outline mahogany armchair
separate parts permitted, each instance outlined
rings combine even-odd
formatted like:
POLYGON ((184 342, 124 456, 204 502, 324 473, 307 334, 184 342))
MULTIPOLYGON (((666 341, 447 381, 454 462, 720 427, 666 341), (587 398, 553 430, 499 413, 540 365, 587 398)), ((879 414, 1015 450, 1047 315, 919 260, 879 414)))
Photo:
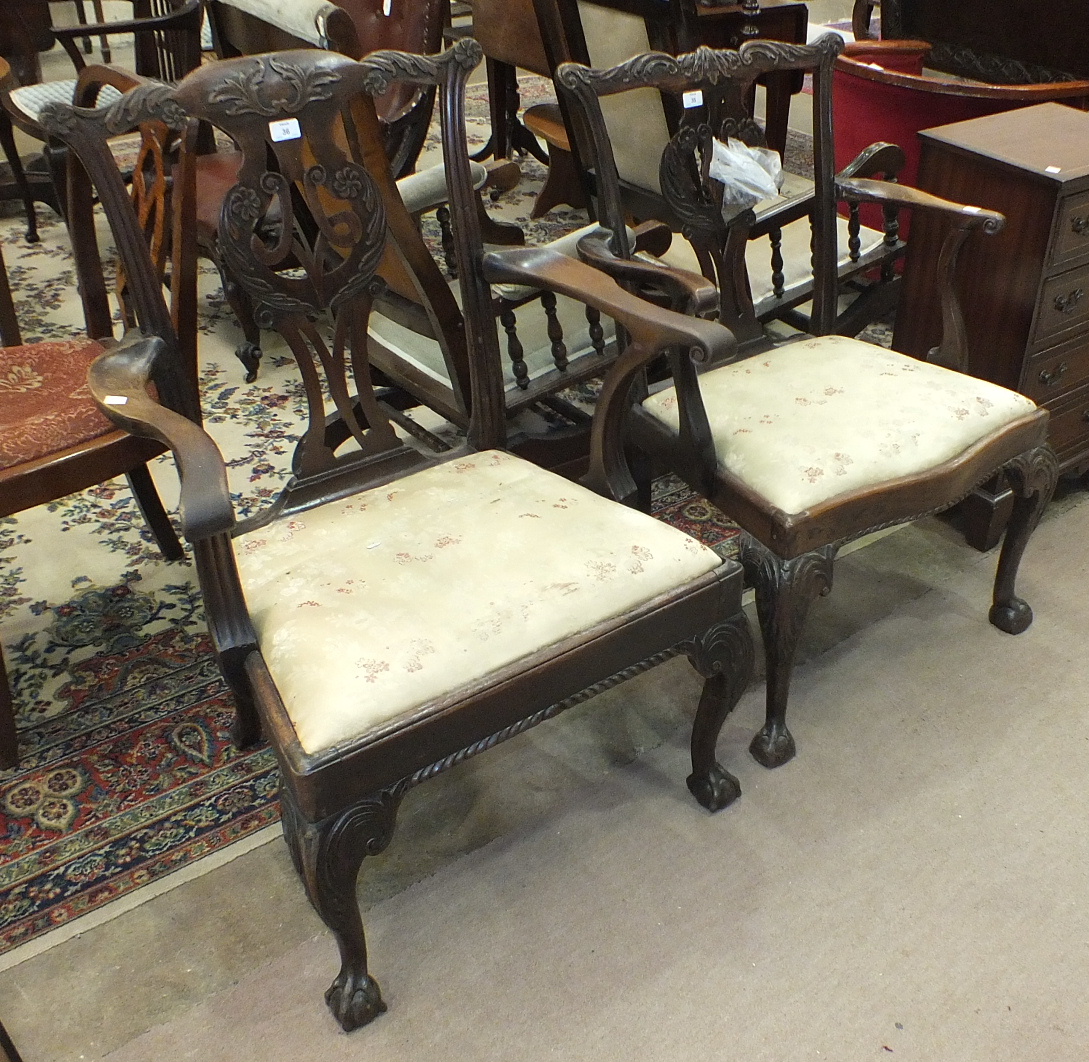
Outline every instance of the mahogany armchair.
POLYGON ((702 105, 688 109, 661 159, 662 191, 695 231, 716 237, 722 276, 738 276, 739 250, 719 212, 721 186, 707 176, 706 157, 712 137, 735 132, 729 96, 764 71, 814 70, 814 98, 824 106, 816 126, 814 319, 818 337, 805 337, 729 365, 702 364, 699 376, 683 354, 672 360, 672 381, 652 393, 637 392, 630 425, 632 444, 703 493, 746 531, 743 561, 754 587, 767 663, 767 721, 749 747, 764 766, 776 767, 794 756, 795 745, 785 720, 792 665, 800 631, 813 599, 831 590, 833 557, 843 544, 866 533, 954 505, 998 470, 1004 470, 1018 498, 998 563, 990 621, 1006 633, 1020 633, 1031 623, 1032 611, 1015 593, 1014 579, 1025 545, 1056 483, 1056 460, 1047 443, 1048 413, 1020 394, 968 376, 964 330, 952 284, 958 250, 969 234, 997 232, 1005 219, 992 211, 956 204, 887 182, 843 178, 832 173, 829 84, 834 47, 825 38, 809 48, 755 41, 734 52, 703 50, 678 58, 652 53, 600 72, 570 63, 559 70, 559 81, 579 103, 591 129, 603 224, 613 232, 611 246, 600 239, 583 241, 587 257, 600 262, 625 257, 622 190, 599 100, 646 83, 674 94, 702 91, 702 105), (908 207, 950 218, 950 233, 936 264, 945 330, 941 344, 923 361, 831 333, 838 295, 835 273, 836 203, 842 200, 908 207))
MULTIPOLYGON (((810 320, 804 311, 815 287, 811 262, 813 181, 784 171, 781 196, 755 204, 753 211, 733 220, 732 235, 745 249, 744 270, 735 277, 720 277, 702 236, 687 218, 677 213, 657 168, 663 151, 680 126, 685 108, 681 97, 661 91, 649 75, 623 92, 611 92, 599 102, 611 143, 624 210, 629 218, 664 221, 679 236, 664 257, 671 266, 702 274, 720 287, 721 318, 743 343, 760 341, 765 322, 781 318, 806 331, 832 330, 853 335, 892 306, 896 293, 894 263, 904 252, 893 217, 876 228, 840 221, 840 235, 832 247, 846 302, 835 322, 810 320)), ((619 10, 602 0, 534 0, 543 38, 556 68, 569 61, 605 70, 652 49, 654 19, 619 10)), ((601 195, 589 133, 579 106, 570 100, 561 79, 556 83, 593 201, 601 195)), ((843 177, 896 178, 903 158, 896 148, 880 144, 871 144, 843 169, 843 177)), ((729 134, 751 144, 768 145, 767 130, 751 116, 756 77, 737 89, 730 103, 733 119, 729 134)), ((830 69, 841 39, 831 34, 812 70, 830 69)), ((811 98, 815 123, 823 112, 824 100, 811 98)), ((771 72, 772 81, 790 80, 789 74, 771 72)))
MULTIPOLYGON (((12 515, 124 474, 159 549, 171 561, 184 555, 147 468, 147 462, 165 451, 163 444, 135 437, 116 427, 93 403, 86 382, 88 367, 96 356, 114 345, 112 316, 102 272, 90 187, 82 167, 72 166, 69 184, 69 225, 87 328, 86 336, 63 340, 24 343, 19 333, 11 293, 0 261, 0 366, 9 385, 0 391, 0 517, 12 515)), ((195 275, 184 267, 184 239, 165 239, 166 179, 162 126, 146 124, 137 128, 140 136, 131 192, 127 189, 105 138, 93 163, 101 173, 96 190, 120 252, 119 276, 125 313, 146 335, 159 337, 165 353, 153 380, 163 403, 182 414, 198 419, 189 353, 195 334, 194 322, 181 308, 195 298, 195 275), (171 308, 164 302, 163 289, 171 245, 177 256, 170 271, 171 308), (175 320, 185 333, 179 341, 175 320)), ((0 658, 0 768, 16 766, 18 755, 13 702, 0 658)), ((132 330, 122 346, 125 350, 145 342, 132 330)))
MULTIPOLYGON (((716 734, 747 678, 752 649, 740 605, 740 570, 685 535, 611 499, 627 490, 621 433, 626 393, 642 366, 670 344, 696 349, 707 358, 728 358, 733 340, 721 327, 651 306, 578 261, 546 250, 513 250, 509 261, 483 255, 462 118, 464 81, 481 56, 468 39, 437 58, 380 51, 358 63, 318 49, 242 58, 205 66, 174 89, 138 88, 126 98, 126 116, 144 112, 175 123, 183 113, 210 123, 233 139, 246 158, 224 207, 223 251, 265 325, 281 334, 298 363, 309 405, 289 484, 268 510, 242 522, 233 513, 223 461, 212 439, 195 424, 155 403, 145 384, 167 352, 132 348, 100 357, 91 371, 91 388, 102 409, 128 430, 167 442, 178 457, 183 529, 194 550, 216 653, 237 700, 241 740, 265 734, 280 760, 285 835, 310 899, 338 942, 342 965, 326 1000, 345 1030, 365 1024, 386 1008, 369 968, 355 885, 362 859, 388 845, 401 798, 417 783, 676 653, 687 653, 706 680, 694 727, 691 791, 711 810, 736 798, 738 783, 714 760, 716 734), (371 389, 366 326, 386 285, 378 265, 402 254, 402 235, 413 230, 383 153, 372 98, 399 82, 440 89, 445 156, 455 218, 473 411, 467 445, 438 458, 399 439, 371 389), (562 291, 620 320, 630 341, 606 381, 595 425, 590 480, 598 494, 497 448, 504 438, 504 397, 488 280, 507 280, 512 271, 520 282, 562 291)), ((103 114, 81 113, 76 120, 81 141, 120 119, 117 104, 103 114)))

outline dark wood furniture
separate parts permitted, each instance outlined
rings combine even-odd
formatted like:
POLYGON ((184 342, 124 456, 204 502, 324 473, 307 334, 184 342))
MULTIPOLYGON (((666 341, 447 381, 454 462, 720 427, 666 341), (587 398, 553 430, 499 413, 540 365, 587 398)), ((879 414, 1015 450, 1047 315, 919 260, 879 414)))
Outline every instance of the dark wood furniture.
MULTIPOLYGON (((242 58, 203 67, 173 91, 135 89, 125 114, 151 113, 173 122, 181 109, 232 136, 247 160, 227 201, 224 251, 266 323, 282 332, 298 362, 311 416, 296 453, 294 477, 270 509, 242 523, 234 515, 223 462, 210 436, 151 400, 145 383, 157 360, 144 349, 104 355, 93 366, 90 385, 102 408, 128 429, 169 441, 180 463, 184 531, 193 545, 214 645, 238 704, 240 739, 254 739, 262 729, 279 758, 285 836, 311 901, 336 938, 343 966, 325 998, 345 1030, 368 1023, 386 1007, 371 975, 355 888, 362 859, 387 847, 401 798, 419 782, 672 655, 686 652, 707 680, 696 715, 690 788, 704 806, 717 810, 738 796, 737 782, 715 761, 715 737, 747 678, 752 648, 740 603, 740 569, 673 529, 609 499, 627 490, 621 428, 627 392, 642 366, 672 344, 723 358, 733 343, 724 328, 648 306, 591 268, 553 252, 523 249, 503 258, 483 256, 462 121, 464 80, 481 57, 476 42, 464 41, 435 59, 387 51, 356 62, 318 49, 242 58), (398 201, 370 97, 401 81, 439 87, 472 372, 473 417, 467 446, 438 460, 398 440, 370 389, 366 331, 384 253, 396 255, 412 221, 398 201), (517 280, 582 298, 623 322, 631 341, 604 385, 595 433, 589 491, 495 448, 504 436, 504 398, 487 282, 517 280), (331 347, 312 320, 331 312, 331 347)), ((79 125, 119 123, 117 109, 79 125)))
MULTIPOLYGON (((1089 78, 1089 25, 1083 0, 1035 0, 1031 4, 977 0, 881 0, 881 38, 923 40, 934 46, 930 62, 936 69, 987 82, 1012 83, 1040 82, 1074 78, 1089 78)), ((869 23, 874 0, 855 0, 853 26, 856 39, 870 37, 869 23)))
MULTIPOLYGON (((1007 215, 1007 226, 994 240, 978 241, 966 248, 957 283, 969 351, 967 370, 977 376, 1020 391, 1051 410, 1050 438, 1064 471, 1081 474, 1089 469, 1089 259, 1089 114, 1055 103, 1048 103, 923 131, 919 186, 949 199, 964 196, 1007 215)), ((894 334, 896 349, 924 358, 942 325, 933 303, 935 279, 924 263, 930 262, 945 233, 938 222, 920 219, 912 235, 903 298, 894 334)), ((975 493, 966 506, 969 541, 979 549, 991 548, 1002 533, 1013 498, 1001 482, 975 493)))
MULTIPOLYGON (((87 328, 86 337, 22 344, 6 279, 0 286, 0 360, 5 380, 17 382, 0 392, 0 517, 9 516, 124 474, 160 550, 167 559, 181 559, 183 552, 145 464, 166 449, 161 443, 128 435, 95 408, 85 382, 90 361, 113 343, 113 324, 99 252, 91 192, 84 171, 76 165, 69 180, 69 226, 87 328)), ((154 380, 164 403, 198 420, 191 354, 196 325, 183 303, 192 308, 195 297, 195 271, 183 237, 172 241, 158 224, 164 217, 168 191, 161 164, 164 145, 162 126, 145 125, 141 130, 132 201, 106 141, 96 163, 102 172, 112 171, 111 181, 100 180, 99 196, 122 256, 119 271, 125 313, 134 329, 159 337, 166 352, 154 380), (173 292, 171 308, 164 302, 162 284, 169 265, 173 292), (180 341, 171 315, 187 334, 180 341)), ((13 705, 0 658, 0 768, 14 767, 18 759, 13 705)))
MULTIPOLYGON (((906 156, 899 180, 909 184, 917 184, 921 143, 917 134, 923 129, 1053 100, 1086 109, 1089 105, 1089 81, 1058 81, 1027 84, 1000 84, 954 78, 926 71, 932 46, 920 41, 878 41, 851 43, 837 60, 834 80, 836 164, 844 165, 875 139, 897 144, 906 156)), ((909 239, 910 217, 901 223, 900 238, 909 239)), ((878 214, 863 215, 868 225, 877 224, 878 214)))
POLYGON ((0 1062, 22 1062, 22 1059, 9 1035, 1 1022, 0 1024, 0 1062))
MULTIPOLYGON (((713 47, 736 47, 745 40, 757 37, 805 43, 808 14, 807 4, 790 0, 766 0, 762 3, 703 4, 696 0, 605 0, 608 6, 647 18, 654 48, 676 54, 704 44, 713 47)), ((533 150, 516 121, 520 105, 514 73, 516 67, 550 78, 555 67, 548 59, 534 13, 533 0, 473 0, 473 33, 483 46, 487 62, 493 136, 489 149, 498 157, 506 157, 511 147, 533 150)), ((801 80, 785 77, 768 82, 767 116, 770 145, 781 152, 785 144, 790 95, 801 90, 801 80)))
MULTIPOLYGON (((722 139, 737 110, 730 100, 763 72, 810 72, 813 79, 816 172, 813 209, 815 338, 805 337, 730 365, 702 365, 700 375, 682 351, 671 360, 672 386, 642 394, 630 413, 633 446, 683 477, 744 529, 743 563, 754 586, 767 663, 767 720, 749 748, 760 763, 773 768, 791 759, 796 748, 785 719, 793 657, 811 601, 831 588, 833 558, 842 544, 865 533, 948 507, 1001 468, 1018 495, 998 566, 990 621, 1005 632, 1020 633, 1031 623, 1031 609, 1015 595, 1014 576, 1029 536, 1056 483, 1056 457, 1046 444, 1048 413, 1017 393, 964 375, 965 342, 951 283, 959 248, 970 232, 998 230, 1002 216, 975 206, 964 206, 882 181, 847 179, 833 173, 830 89, 836 46, 827 36, 810 47, 751 41, 736 52, 700 51, 677 59, 649 54, 602 72, 569 63, 558 70, 558 81, 578 102, 591 129, 603 224, 611 231, 611 251, 624 252, 622 196, 599 100, 646 85, 675 94, 701 92, 702 106, 687 109, 661 160, 662 185, 692 229, 718 234, 723 275, 736 271, 743 247, 730 246, 728 226, 721 219, 716 183, 704 178, 712 134, 722 139), (836 317, 835 213, 838 200, 893 204, 951 219, 950 238, 924 263, 937 278, 933 297, 948 327, 929 364, 853 339, 829 335, 836 317)), ((597 241, 592 260, 606 263, 609 248, 597 241)))
MULTIPOLYGON (((835 331, 852 336, 894 304, 899 278, 894 266, 903 252, 893 205, 887 215, 878 209, 877 229, 860 225, 859 204, 814 242, 814 181, 785 173, 781 195, 733 212, 728 223, 720 214, 723 185, 708 179, 712 145, 702 131, 696 134, 703 154, 698 171, 711 199, 695 214, 688 202, 695 176, 680 171, 667 177, 659 167, 679 130, 704 113, 700 107, 686 108, 683 94, 655 85, 651 73, 620 89, 570 102, 562 65, 556 78, 561 101, 567 106, 589 192, 597 198, 597 165, 608 165, 615 173, 621 204, 604 208, 611 218, 617 209, 636 219, 656 219, 681 235, 663 256, 667 263, 707 277, 719 288, 719 317, 743 344, 764 345, 764 322, 779 319, 817 335, 835 331), (813 247, 819 248, 815 271, 826 274, 845 297, 841 306, 837 296, 806 313, 799 307, 812 301, 815 284, 813 247), (612 158, 606 163, 583 118, 590 108, 600 111, 612 158)), ((598 60, 627 52, 632 40, 648 38, 641 20, 593 0, 535 0, 542 32, 555 59, 598 60)), ((754 146, 768 146, 767 131, 749 116, 748 102, 755 80, 738 77, 725 90, 713 85, 706 97, 716 101, 716 123, 727 135, 754 146)), ((895 178, 903 165, 903 153, 893 145, 870 144, 841 169, 840 177, 895 178)), ((840 38, 829 34, 819 45, 824 80, 843 45, 840 38)), ((808 98, 815 128, 832 125, 828 100, 815 92, 808 98)), ((794 78, 795 70, 771 73, 772 80, 794 78)), ((817 167, 830 167, 833 160, 817 155, 817 167)), ((644 64, 651 72, 661 56, 644 64)))
MULTIPOLYGON (((0 79, 0 102, 10 123, 43 144, 47 140, 37 118, 42 108, 50 102, 71 102, 79 74, 87 65, 80 46, 88 34, 105 41, 112 36, 132 37, 134 71, 139 75, 171 82, 199 65, 202 9, 198 0, 130 0, 132 17, 112 22, 73 27, 49 27, 48 33, 41 34, 39 21, 31 18, 25 27, 13 27, 8 46, 37 80, 18 83, 16 78, 0 79), (59 41, 73 63, 73 77, 41 83, 35 48, 52 46, 59 41)), ((55 152, 47 142, 42 150, 53 192, 43 191, 39 180, 30 181, 31 198, 27 202, 29 241, 36 240, 36 222, 33 201, 43 201, 56 208, 64 208, 64 154, 55 152)), ((60 0, 36 0, 48 14, 49 5, 60 0)), ((20 65, 12 61, 13 70, 20 65)))

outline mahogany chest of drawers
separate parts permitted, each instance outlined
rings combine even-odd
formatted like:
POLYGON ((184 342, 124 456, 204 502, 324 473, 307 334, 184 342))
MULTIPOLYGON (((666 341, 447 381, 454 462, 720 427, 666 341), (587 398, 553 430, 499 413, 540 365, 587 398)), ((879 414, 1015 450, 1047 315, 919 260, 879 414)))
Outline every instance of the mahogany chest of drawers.
MULTIPOLYGON (((957 289, 968 335, 970 373, 1017 390, 1050 409, 1050 439, 1065 472, 1089 470, 1089 114, 1063 105, 1047 103, 923 131, 919 186, 941 197, 1002 211, 1007 221, 998 236, 975 236, 965 244, 957 267, 957 289)), ((940 338, 941 318, 933 270, 945 230, 943 223, 917 215, 913 220, 894 342, 894 348, 921 358, 940 338)), ((976 526, 968 535, 979 548, 989 548, 1002 532, 1008 493, 998 485, 975 496, 976 526)))

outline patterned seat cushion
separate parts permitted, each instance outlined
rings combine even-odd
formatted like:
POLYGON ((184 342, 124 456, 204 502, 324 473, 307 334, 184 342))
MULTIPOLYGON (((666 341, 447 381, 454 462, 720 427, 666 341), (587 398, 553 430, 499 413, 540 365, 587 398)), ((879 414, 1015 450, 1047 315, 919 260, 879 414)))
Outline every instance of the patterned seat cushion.
MULTIPOLYGON (((32 84, 14 89, 9 94, 12 103, 31 119, 37 121, 42 110, 48 103, 72 103, 77 83, 76 79, 66 79, 32 84)), ((114 86, 106 85, 101 88, 98 95, 97 106, 105 106, 120 98, 121 94, 114 86)))
POLYGON ((455 459, 387 486, 311 510, 240 537, 235 546, 245 594, 263 654, 305 751, 314 752, 371 735, 419 714, 431 713, 455 692, 482 686, 495 671, 699 578, 724 563, 714 552, 673 528, 503 452, 491 451, 455 459))
POLYGON ((0 349, 0 468, 6 468, 57 452, 115 431, 115 426, 102 415, 92 402, 86 381, 88 365, 104 349, 98 342, 79 338, 65 341, 53 341, 0 349))
MULTIPOLYGON (((1036 406, 1024 396, 987 382, 852 339, 831 336, 793 342, 768 353, 702 374, 700 386, 714 440, 719 468, 735 476, 787 515, 800 513, 843 494, 926 471, 952 459, 992 433, 1034 412, 1036 406)), ((675 432, 679 423, 676 394, 670 388, 648 398, 643 407, 675 432)))

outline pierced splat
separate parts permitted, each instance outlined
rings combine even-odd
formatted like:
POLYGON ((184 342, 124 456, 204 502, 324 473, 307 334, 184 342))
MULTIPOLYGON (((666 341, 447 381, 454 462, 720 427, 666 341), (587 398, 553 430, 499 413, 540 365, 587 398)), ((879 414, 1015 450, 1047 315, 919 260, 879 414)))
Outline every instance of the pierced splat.
POLYGON ((363 158, 358 123, 378 124, 369 98, 359 96, 357 67, 336 55, 300 62, 301 52, 239 58, 209 69, 193 92, 188 82, 179 101, 231 137, 243 155, 238 182, 224 198, 218 238, 222 261, 251 304, 257 325, 281 333, 298 363, 307 396, 308 424, 292 464, 299 483, 343 469, 402 446, 371 389, 366 330, 374 298, 387 289, 379 271, 388 249, 388 200, 371 171, 376 163, 389 169, 381 157, 363 158), (325 415, 330 403, 335 410, 335 427, 325 415), (351 439, 356 446, 344 454, 338 450, 351 439), (317 323, 328 314, 332 330, 317 323))

